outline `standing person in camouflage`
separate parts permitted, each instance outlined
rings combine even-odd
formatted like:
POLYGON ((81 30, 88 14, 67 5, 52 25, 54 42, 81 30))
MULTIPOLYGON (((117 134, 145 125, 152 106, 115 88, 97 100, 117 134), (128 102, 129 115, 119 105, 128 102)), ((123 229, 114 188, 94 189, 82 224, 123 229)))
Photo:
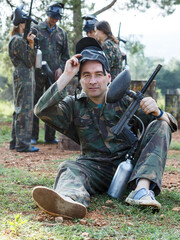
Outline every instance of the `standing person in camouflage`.
POLYGON ((96 22, 98 21, 95 15, 89 14, 85 16, 83 16, 83 31, 87 33, 85 34, 89 37, 91 37, 95 38, 95 28, 94 30, 96 22))
POLYGON ((27 41, 23 39, 23 35, 25 27, 25 20, 26 14, 22 10, 22 8, 17 7, 14 12, 12 16, 13 23, 13 27, 10 34, 11 36, 8 47, 9 53, 12 63, 14 67, 13 78, 13 85, 14 109, 12 125, 10 147, 11 150, 15 149, 19 152, 36 152, 40 149, 31 145, 31 138, 33 119, 33 106, 34 88, 35 84, 34 79, 34 72, 33 68, 35 63, 36 53, 34 49, 34 41, 35 35, 29 33, 27 37, 27 41))
POLYGON ((95 23, 95 38, 100 42, 101 46, 107 57, 109 62, 110 67, 110 71, 112 82, 116 76, 122 71, 122 55, 118 45, 119 41, 118 40, 112 33, 111 28, 108 22, 106 21, 100 21, 95 23))
MULTIPOLYGON (((51 83, 43 73, 42 70, 36 69, 35 75, 36 85, 34 104, 36 104, 39 99, 42 95, 44 91, 48 89, 50 85, 56 81, 61 75, 65 65, 65 62, 69 59, 69 55, 68 42, 67 33, 63 29, 56 25, 57 21, 61 19, 63 15, 63 11, 64 5, 58 2, 56 2, 49 5, 46 12, 48 17, 45 21, 34 27, 37 31, 37 36, 39 40, 39 46, 42 52, 42 60, 47 62, 54 76, 54 81, 51 83)), ((45 125, 45 143, 55 143, 59 142, 55 139, 55 129, 45 125)), ((39 135, 39 120, 34 114, 33 127, 31 143, 36 145, 39 135)))
MULTIPOLYGON (((125 155, 129 152, 131 146, 127 140, 122 134, 116 136, 110 130, 111 126, 115 126, 129 105, 128 97, 124 97, 116 103, 106 103, 106 94, 108 90, 107 86, 111 79, 109 68, 108 61, 101 47, 95 39, 86 37, 80 40, 77 44, 76 49, 77 54, 67 61, 64 72, 55 84, 52 85, 43 95, 35 107, 35 114, 44 121, 79 144, 81 148, 81 154, 77 157, 76 161, 66 161, 60 164, 54 186, 54 190, 42 186, 38 186, 33 189, 33 198, 36 204, 44 211, 49 214, 56 216, 60 215, 72 218, 83 218, 86 214, 86 209, 90 203, 90 196, 97 193, 103 193, 107 191, 117 167, 125 159, 125 155), (83 91, 76 97, 68 95, 64 99, 63 90, 78 72, 83 91)), ((141 107, 137 113, 145 123, 146 131, 142 140, 138 147, 134 162, 134 169, 128 185, 134 189, 126 199, 127 203, 138 205, 152 206, 159 209, 161 206, 154 196, 159 194, 161 189, 161 181, 165 165, 167 152, 171 137, 171 132, 177 131, 177 121, 168 113, 160 111, 155 100, 150 97, 146 97, 141 100, 140 107, 141 107)), ((134 118, 134 124, 137 125, 137 118, 134 118)))

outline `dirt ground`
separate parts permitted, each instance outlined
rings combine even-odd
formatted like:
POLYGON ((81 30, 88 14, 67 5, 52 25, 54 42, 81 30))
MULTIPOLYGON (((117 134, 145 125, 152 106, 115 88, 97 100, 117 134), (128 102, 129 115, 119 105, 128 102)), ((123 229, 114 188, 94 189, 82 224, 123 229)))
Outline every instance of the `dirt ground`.
MULTIPOLYGON (((0 164, 3 163, 5 167, 13 167, 17 168, 28 169, 29 171, 46 172, 52 174, 54 178, 56 174, 56 169, 54 172, 46 167, 47 163, 53 162, 54 159, 68 159, 69 154, 80 153, 77 151, 61 151, 58 147, 58 145, 53 145, 41 144, 35 145, 40 148, 39 152, 35 153, 19 153, 14 150, 9 150, 9 143, 4 143, 1 149, 0 158, 0 164)), ((162 187, 169 190, 177 189, 178 191, 180 188, 180 172, 172 170, 180 166, 180 159, 177 159, 177 154, 180 155, 180 151, 169 150, 168 155, 171 157, 167 159, 167 166, 171 166, 170 170, 165 172, 163 178, 163 182, 162 187)), ((87 217, 94 220, 102 218, 102 220, 97 222, 96 224, 103 224, 103 216, 101 216, 101 211, 94 211, 89 213, 87 217)), ((43 221, 47 216, 40 211, 36 213, 36 217, 39 221, 43 221)), ((172 138, 175 142, 180 142, 180 130, 177 131, 179 132, 173 133, 172 138)), ((84 221, 82 224, 86 224, 84 221)))

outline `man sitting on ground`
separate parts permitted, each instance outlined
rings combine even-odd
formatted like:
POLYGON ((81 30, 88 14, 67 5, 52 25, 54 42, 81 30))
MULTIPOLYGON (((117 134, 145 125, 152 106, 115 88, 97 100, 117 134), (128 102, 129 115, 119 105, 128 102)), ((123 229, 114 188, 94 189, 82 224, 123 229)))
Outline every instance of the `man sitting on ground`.
MULTIPOLYGON (((107 192, 114 174, 118 165, 123 161, 131 146, 122 134, 115 136, 110 130, 111 126, 115 126, 129 105, 129 100, 126 96, 114 103, 106 103, 107 86, 111 80, 109 69, 108 61, 100 46, 95 39, 86 37, 82 39, 77 43, 76 50, 77 54, 67 61, 64 72, 60 77, 44 94, 40 99, 35 108, 35 113, 41 120, 73 140, 80 145, 81 153, 75 161, 66 161, 61 163, 59 167, 53 190, 43 186, 38 186, 33 189, 33 198, 36 204, 44 211, 49 214, 56 216, 63 216, 71 218, 81 218, 85 217, 87 209, 90 203, 90 196, 99 193, 107 192), (66 96, 64 99, 63 90, 78 72, 83 91, 78 96, 66 96)), ((150 97, 146 97, 141 100, 140 105, 141 109, 137 113, 145 124, 146 130, 142 139, 138 146, 134 159, 134 168, 129 181, 129 186, 133 190, 125 200, 128 204, 150 206, 160 209, 162 205, 153 197, 161 192, 161 183, 172 132, 177 130, 177 122, 172 115, 159 109, 154 99, 150 97)), ((136 117, 133 124, 136 126, 136 117)))

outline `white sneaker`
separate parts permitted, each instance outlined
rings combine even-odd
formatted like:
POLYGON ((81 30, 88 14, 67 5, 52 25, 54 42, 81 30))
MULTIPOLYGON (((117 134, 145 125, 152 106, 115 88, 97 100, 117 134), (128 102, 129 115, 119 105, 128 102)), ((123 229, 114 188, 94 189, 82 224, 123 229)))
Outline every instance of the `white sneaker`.
POLYGON ((137 205, 146 206, 150 206, 154 208, 160 209, 161 208, 161 204, 156 200, 154 196, 154 192, 145 188, 141 188, 140 190, 136 191, 132 191, 129 195, 125 200, 125 202, 131 205, 137 205))
POLYGON ((86 215, 87 211, 85 206, 84 205, 73 200, 69 197, 60 196, 58 193, 51 189, 43 186, 33 188, 32 196, 34 200, 38 207, 48 214, 55 216, 61 216, 69 218, 84 218, 86 215))

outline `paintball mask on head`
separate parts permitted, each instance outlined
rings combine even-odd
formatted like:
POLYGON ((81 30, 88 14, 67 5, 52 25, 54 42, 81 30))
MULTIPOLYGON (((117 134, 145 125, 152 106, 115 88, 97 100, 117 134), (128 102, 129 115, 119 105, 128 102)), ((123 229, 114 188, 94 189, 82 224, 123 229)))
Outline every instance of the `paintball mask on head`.
POLYGON ((64 4, 63 3, 55 2, 50 5, 48 7, 46 11, 47 16, 51 17, 58 20, 62 20, 61 19, 63 15, 64 4))
POLYGON ((88 32, 92 31, 93 30, 94 30, 95 23, 98 21, 95 15, 87 15, 83 17, 83 31, 88 32))
POLYGON ((16 25, 16 27, 21 23, 25 23, 27 18, 27 14, 24 12, 22 10, 24 6, 24 4, 22 4, 18 7, 17 7, 13 13, 12 20, 15 27, 16 25))
POLYGON ((102 64, 103 68, 104 75, 106 75, 105 73, 105 69, 108 73, 110 72, 109 63, 107 58, 101 47, 97 41, 93 38, 89 37, 83 37, 76 45, 76 53, 79 53, 83 56, 79 58, 79 62, 82 63, 88 60, 94 60, 98 61, 102 64))

